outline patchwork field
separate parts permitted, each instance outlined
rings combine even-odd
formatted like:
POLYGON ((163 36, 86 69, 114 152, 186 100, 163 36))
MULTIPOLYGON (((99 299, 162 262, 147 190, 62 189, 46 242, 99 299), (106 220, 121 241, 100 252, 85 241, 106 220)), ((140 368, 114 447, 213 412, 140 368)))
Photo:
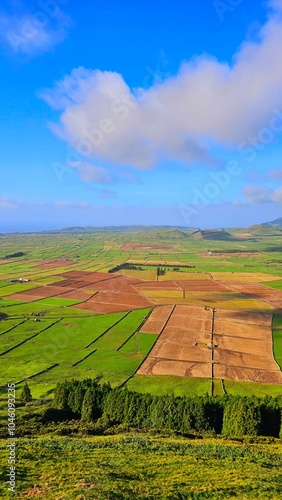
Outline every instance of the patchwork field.
POLYGON ((282 268, 282 238, 249 240, 237 235, 229 241, 207 241, 194 238, 191 233, 174 230, 157 230, 141 232, 37 235, 3 235, 0 241, 2 256, 22 252, 24 256, 17 258, 0 258, 0 352, 2 371, 0 382, 2 386, 13 378, 20 388, 23 380, 28 379, 35 395, 47 395, 61 378, 80 378, 98 375, 116 385, 127 383, 141 391, 139 380, 143 379, 142 390, 152 387, 156 378, 163 380, 163 391, 171 391, 179 385, 175 380, 183 380, 183 391, 205 393, 213 378, 215 393, 222 393, 220 378, 230 384, 255 383, 262 388, 272 386, 275 393, 281 386, 282 346, 282 268), (210 350, 212 323, 214 348, 210 350), (214 323, 210 315, 215 308, 214 323), (273 333, 271 322, 273 314, 273 333))

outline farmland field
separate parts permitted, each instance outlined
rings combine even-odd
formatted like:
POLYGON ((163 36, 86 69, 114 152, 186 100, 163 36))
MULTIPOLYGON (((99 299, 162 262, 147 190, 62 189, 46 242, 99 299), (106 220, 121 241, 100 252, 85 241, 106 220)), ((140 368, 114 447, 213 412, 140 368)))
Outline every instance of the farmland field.
POLYGON ((279 236, 275 236, 274 241, 257 236, 257 242, 242 236, 241 241, 234 229, 234 240, 206 241, 187 232, 161 229, 146 232, 74 234, 3 235, 1 239, 2 254, 24 251, 24 256, 0 261, 0 335, 2 341, 0 353, 2 368, 0 382, 2 386, 13 378, 20 389, 23 380, 28 379, 33 393, 37 397, 51 393, 58 380, 99 376, 117 386, 124 383, 143 392, 153 390, 154 380, 164 381, 162 391, 180 391, 183 384, 191 394, 209 392, 211 375, 211 353, 206 346, 210 338, 211 324, 210 310, 215 309, 214 341, 217 345, 214 354, 214 369, 213 373, 214 393, 222 393, 217 381, 223 379, 230 384, 249 384, 253 387, 273 387, 274 394, 282 388, 280 368, 282 364, 281 338, 282 296, 281 284, 282 274, 278 251, 273 251, 279 244, 279 236), (255 318, 253 326, 245 324, 248 317, 255 318), (239 323, 230 318, 231 313, 243 320, 239 323), (201 311, 199 318, 193 316, 196 310, 201 311), (274 313, 273 333, 271 319, 274 313), (190 341, 183 340, 190 334, 190 341), (152 358, 160 360, 152 364, 152 358), (17 366, 16 376, 12 369, 17 366), (265 327, 260 323, 265 318, 265 327))

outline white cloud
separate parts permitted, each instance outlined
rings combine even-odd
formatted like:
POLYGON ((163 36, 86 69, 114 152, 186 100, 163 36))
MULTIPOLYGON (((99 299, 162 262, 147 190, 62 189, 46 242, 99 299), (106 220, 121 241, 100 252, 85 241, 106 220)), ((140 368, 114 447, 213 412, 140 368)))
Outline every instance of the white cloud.
POLYGON ((25 11, 23 13, 11 14, 4 12, 0 12, 0 39, 9 50, 14 54, 24 54, 25 56, 32 57, 51 50, 54 46, 61 42, 66 38, 68 29, 70 25, 70 19, 58 6, 55 1, 52 5, 42 0, 37 3, 38 8, 31 14, 25 11))
POLYGON ((273 192, 272 197, 272 201, 275 203, 282 203, 282 187, 279 188, 273 192))
MULTIPOLYGON (((85 202, 81 202, 63 201, 57 201, 59 202, 54 202, 53 206, 64 209, 86 209, 90 208, 91 205, 89 203, 85 202)), ((47 204, 51 206, 53 205, 51 204, 47 204)))
POLYGON ((14 210, 20 208, 22 202, 18 201, 20 200, 15 200, 8 197, 0 197, 0 206, 1 210, 14 210))
POLYGON ((76 168, 78 173, 82 180, 89 182, 108 183, 112 182, 112 177, 108 170, 103 167, 94 166, 87 162, 72 162, 67 165, 72 168, 76 168))
POLYGON ((25 200, 9 198, 10 197, 0 197, 0 207, 2 211, 6 211, 17 210, 17 211, 28 210, 55 209, 86 209, 91 208, 91 204, 85 201, 79 202, 64 200, 52 202, 32 202, 25 200))
MULTIPOLYGON (((223 63, 211 57, 205 55, 183 63, 178 74, 154 85, 149 89, 130 89, 120 74, 114 72, 76 68, 52 89, 46 89, 40 94, 53 108, 62 110, 60 121, 52 127, 55 132, 81 154, 88 158, 132 166, 138 168, 147 168, 157 163, 163 158, 179 160, 187 163, 197 161, 208 164, 215 162, 212 153, 214 144, 232 148, 269 125, 274 109, 282 111, 282 69, 280 51, 282 44, 282 21, 277 13, 272 13, 268 21, 261 29, 258 42, 245 41, 234 56, 232 64, 223 63)), ((276 116, 277 126, 282 125, 276 116)))
POLYGON ((282 0, 270 0, 269 3, 269 4, 273 9, 278 11, 282 11, 282 0))
POLYGON ((275 189, 271 189, 266 187, 250 186, 246 186, 243 190, 243 195, 249 203, 282 203, 282 187, 275 189))
POLYGON ((282 169, 273 169, 275 170, 271 170, 267 175, 268 178, 273 179, 282 179, 282 169))

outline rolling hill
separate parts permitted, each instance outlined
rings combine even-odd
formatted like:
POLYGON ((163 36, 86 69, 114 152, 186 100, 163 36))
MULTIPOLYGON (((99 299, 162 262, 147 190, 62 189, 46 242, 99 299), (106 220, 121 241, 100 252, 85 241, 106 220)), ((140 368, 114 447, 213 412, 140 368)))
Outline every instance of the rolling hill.
POLYGON ((280 217, 272 221, 268 222, 262 224, 262 226, 272 226, 282 230, 282 217, 280 217))

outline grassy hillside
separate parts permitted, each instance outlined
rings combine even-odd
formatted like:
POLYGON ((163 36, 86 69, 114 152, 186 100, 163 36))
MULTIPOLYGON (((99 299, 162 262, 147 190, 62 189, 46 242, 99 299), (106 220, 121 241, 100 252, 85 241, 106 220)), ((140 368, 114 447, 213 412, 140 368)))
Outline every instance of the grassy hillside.
POLYGON ((254 225, 249 227, 248 229, 251 234, 261 236, 280 236, 281 232, 279 226, 270 226, 262 224, 258 225, 254 225))
MULTIPOLYGON (((181 499, 202 500, 237 499, 280 500, 282 491, 281 482, 281 443, 274 439, 270 445, 263 441, 257 445, 250 440, 239 442, 210 439, 193 439, 155 436, 144 434, 123 434, 115 436, 75 437, 46 436, 32 439, 20 438, 17 443, 19 470, 17 485, 18 489, 17 499, 37 498, 70 500, 94 498, 98 500, 133 499, 167 500, 181 499)), ((6 460, 6 441, 1 439, 2 473, 0 488, 0 495, 3 500, 11 498, 5 486, 6 460)))

